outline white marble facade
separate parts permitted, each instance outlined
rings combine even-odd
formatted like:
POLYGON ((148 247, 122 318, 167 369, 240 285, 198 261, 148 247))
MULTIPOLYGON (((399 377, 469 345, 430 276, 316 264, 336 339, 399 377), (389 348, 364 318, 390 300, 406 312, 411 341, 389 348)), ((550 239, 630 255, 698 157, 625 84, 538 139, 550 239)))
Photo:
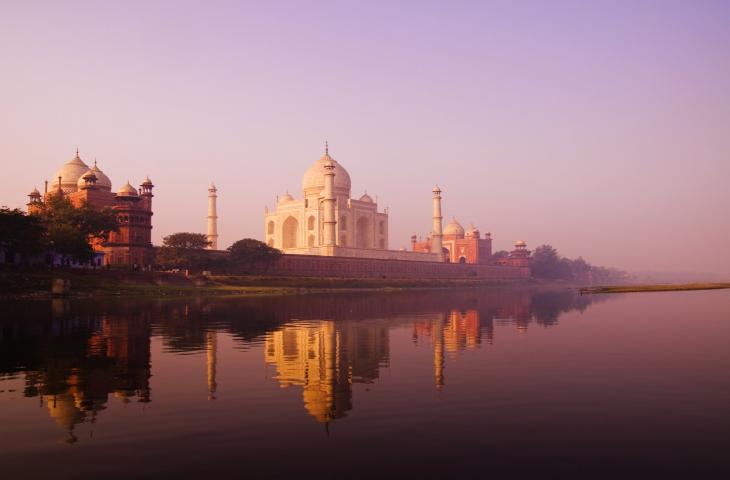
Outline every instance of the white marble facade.
POLYGON ((324 214, 325 166, 330 162, 334 163, 334 186, 336 229, 336 246, 367 250, 388 250, 388 211, 378 212, 377 204, 372 197, 365 193, 358 199, 351 198, 351 180, 347 171, 329 155, 327 147, 325 154, 308 169, 302 179, 303 199, 296 199, 287 193, 279 197, 274 212, 266 209, 264 227, 266 243, 287 253, 322 255, 333 255, 323 251, 324 214))

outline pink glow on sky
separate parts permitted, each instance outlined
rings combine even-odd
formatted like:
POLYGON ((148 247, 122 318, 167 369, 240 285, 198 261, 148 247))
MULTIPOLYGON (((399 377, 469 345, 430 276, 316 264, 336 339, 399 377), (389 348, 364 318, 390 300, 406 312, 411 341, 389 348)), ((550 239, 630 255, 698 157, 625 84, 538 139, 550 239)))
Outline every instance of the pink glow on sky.
POLYGON ((724 2, 502 2, 312 2, 4 2, 0 6, 0 129, 0 153, 3 164, 1 205, 24 206, 26 194, 72 157, 77 145, 88 164, 96 157, 117 188, 129 178, 136 185, 148 174, 156 184, 154 239, 178 231, 205 231, 207 185, 212 179, 219 186, 220 246, 244 237, 263 237, 263 208, 287 190, 299 197, 302 172, 321 155, 324 139, 329 139, 331 153, 350 171, 354 197, 366 190, 391 209, 391 248, 405 247, 412 232, 424 235, 430 230, 430 190, 437 182, 444 191, 444 213, 493 233, 496 249, 507 249, 519 238, 531 247, 548 242, 569 257, 582 256, 593 263, 642 270, 730 272, 730 54, 730 5, 724 2))

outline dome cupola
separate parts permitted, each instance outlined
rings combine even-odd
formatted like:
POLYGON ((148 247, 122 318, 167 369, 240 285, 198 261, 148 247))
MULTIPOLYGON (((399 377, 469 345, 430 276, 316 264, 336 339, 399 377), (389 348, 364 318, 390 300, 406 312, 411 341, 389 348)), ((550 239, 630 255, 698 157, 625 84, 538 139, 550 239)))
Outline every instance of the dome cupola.
POLYGON ((374 203, 374 201, 371 196, 368 195, 366 191, 359 199, 359 201, 364 202, 370 203, 374 203))
POLYGON ((118 197, 134 198, 138 197, 137 191, 127 180, 127 183, 119 189, 116 195, 118 197))
POLYGON ((335 165, 334 192, 336 196, 343 196, 350 197, 351 187, 351 180, 348 172, 335 160, 329 154, 327 144, 325 150, 325 154, 311 166, 305 173, 302 179, 302 187, 305 196, 316 195, 322 195, 324 188, 324 177, 326 170, 325 166, 331 162, 335 165))
POLYGON ((96 175, 97 179, 96 185, 98 189, 109 191, 112 189, 112 184, 109 178, 104 172, 100 170, 97 164, 96 160, 94 160, 94 164, 91 170, 96 175))
POLYGON ((443 235, 452 235, 458 238, 464 238, 465 231, 462 225, 457 221, 455 217, 453 217, 449 224, 445 227, 443 231, 443 235))
POLYGON ((57 190, 59 186, 59 176, 61 181, 60 188, 66 193, 75 192, 78 188, 78 182, 81 176, 85 174, 90 169, 81 159, 77 148, 75 157, 62 166, 56 173, 51 184, 51 190, 57 190))

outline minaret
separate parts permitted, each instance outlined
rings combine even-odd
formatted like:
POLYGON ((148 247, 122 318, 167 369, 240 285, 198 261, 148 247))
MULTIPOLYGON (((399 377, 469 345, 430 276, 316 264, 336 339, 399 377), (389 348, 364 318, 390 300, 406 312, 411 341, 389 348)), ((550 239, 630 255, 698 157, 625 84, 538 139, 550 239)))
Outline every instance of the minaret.
POLYGON ((335 246, 336 242, 336 233, 335 198, 334 192, 335 164, 328 153, 328 146, 326 143, 325 153, 327 160, 324 166, 326 170, 324 177, 324 219, 323 246, 335 246))
POLYGON ((207 238, 210 243, 207 248, 211 250, 218 250, 217 215, 216 203, 217 201, 217 190, 213 182, 208 189, 209 194, 208 197, 208 211, 207 238))
POLYGON ((442 220, 443 218, 441 212, 441 189, 436 185, 433 190, 433 227, 431 243, 431 252, 434 253, 442 254, 442 220))

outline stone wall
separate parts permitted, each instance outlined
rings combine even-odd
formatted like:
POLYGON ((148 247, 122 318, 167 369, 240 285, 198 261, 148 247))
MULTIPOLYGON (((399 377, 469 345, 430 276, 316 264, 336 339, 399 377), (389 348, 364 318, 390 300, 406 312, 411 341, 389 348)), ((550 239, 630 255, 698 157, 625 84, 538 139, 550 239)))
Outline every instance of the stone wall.
POLYGON ((443 279, 448 278, 514 279, 530 278, 530 267, 520 267, 474 264, 455 264, 451 263, 359 258, 335 257, 304 255, 283 255, 276 264, 267 269, 266 274, 272 275, 312 277, 372 278, 400 278, 404 279, 423 278, 443 279))
POLYGON ((351 247, 335 246, 319 246, 308 248, 287 249, 287 255, 303 255, 316 256, 339 257, 392 260, 397 260, 413 262, 436 262, 440 261, 440 257, 436 254, 424 252, 417 252, 401 250, 373 249, 351 247))

